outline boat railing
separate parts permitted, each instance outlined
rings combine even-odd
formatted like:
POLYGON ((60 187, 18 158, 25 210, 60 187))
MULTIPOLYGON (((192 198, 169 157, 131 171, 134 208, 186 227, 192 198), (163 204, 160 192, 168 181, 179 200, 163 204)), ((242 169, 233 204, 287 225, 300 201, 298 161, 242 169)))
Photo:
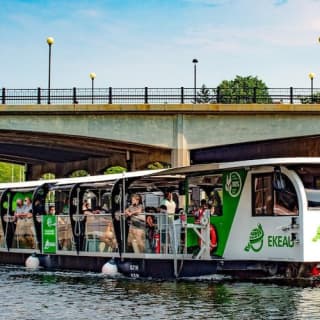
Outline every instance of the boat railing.
POLYGON ((112 214, 90 214, 86 216, 85 229, 85 239, 84 250, 92 252, 118 252, 118 246, 115 232, 112 218, 112 214))
POLYGON ((61 215, 57 215, 57 233, 58 249, 61 250, 68 251, 75 250, 75 244, 73 235, 72 230, 71 220, 69 215, 59 214, 61 215))
POLYGON ((85 238, 83 250, 91 252, 116 252, 120 251, 124 253, 147 253, 165 254, 182 253, 184 244, 184 234, 181 221, 179 217, 174 218, 166 214, 144 212, 128 219, 124 213, 116 213, 114 221, 111 214, 91 214, 86 216, 84 238, 85 238), (116 236, 116 229, 118 233, 118 240, 116 236))
MULTIPOLYGON (((197 230, 201 228, 196 224, 191 224, 187 222, 184 215, 171 215, 164 213, 153 213, 145 212, 129 218, 123 213, 118 213, 113 217, 111 213, 81 215, 81 219, 75 217, 77 221, 72 222, 70 216, 62 214, 56 215, 57 227, 57 250, 62 251, 77 251, 76 240, 78 236, 82 237, 80 251, 90 252, 109 253, 117 252, 137 254, 183 254, 187 252, 188 243, 187 239, 190 229, 201 238, 197 230), (81 227, 78 226, 79 222, 81 222, 81 227)), ((34 223, 32 218, 25 218, 16 220, 16 225, 13 244, 12 248, 37 249, 37 241, 34 223)), ((0 229, 0 247, 5 245, 5 231, 0 229)))
POLYGON ((182 225, 180 217, 161 213, 153 213, 145 212, 127 219, 125 215, 121 215, 122 223, 121 227, 123 231, 124 252, 165 254, 174 254, 183 253, 184 243, 184 230, 182 229, 182 225))
POLYGON ((15 227, 13 243, 12 248, 23 249, 36 249, 37 247, 37 241, 34 223, 34 222, 31 216, 27 218, 19 218, 13 223, 15 223, 15 227))

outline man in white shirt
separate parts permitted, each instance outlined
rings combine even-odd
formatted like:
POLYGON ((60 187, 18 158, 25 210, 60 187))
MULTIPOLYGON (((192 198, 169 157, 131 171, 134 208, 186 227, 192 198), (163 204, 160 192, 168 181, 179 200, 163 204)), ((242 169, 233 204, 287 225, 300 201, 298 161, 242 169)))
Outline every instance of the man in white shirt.
POLYGON ((180 219, 174 220, 174 216, 176 211, 176 204, 174 200, 173 201, 172 192, 167 192, 165 193, 165 197, 161 202, 160 204, 166 206, 167 210, 168 218, 169 233, 171 248, 172 252, 176 254, 178 251, 180 241, 181 227, 181 223, 180 219))

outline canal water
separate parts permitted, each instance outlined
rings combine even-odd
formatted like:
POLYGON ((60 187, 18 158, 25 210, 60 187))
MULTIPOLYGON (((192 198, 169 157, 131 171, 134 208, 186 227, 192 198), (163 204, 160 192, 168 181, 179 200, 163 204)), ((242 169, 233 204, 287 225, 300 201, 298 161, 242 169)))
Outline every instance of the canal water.
POLYGON ((1 299, 0 314, 0 319, 39 319, 43 320, 58 319, 70 319, 74 320, 87 319, 320 319, 320 288, 284 286, 279 285, 218 281, 148 281, 119 279, 111 279, 97 274, 87 273, 36 271, 29 271, 23 268, 0 266, 0 295, 1 299))

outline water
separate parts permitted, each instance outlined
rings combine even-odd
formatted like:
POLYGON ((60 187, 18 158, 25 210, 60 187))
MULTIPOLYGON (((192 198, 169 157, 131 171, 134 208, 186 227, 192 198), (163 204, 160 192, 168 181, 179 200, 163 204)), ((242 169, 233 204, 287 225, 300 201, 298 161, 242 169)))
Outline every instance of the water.
POLYGON ((0 309, 0 319, 46 319, 70 319, 74 320, 87 319, 320 319, 320 288, 307 288, 260 284, 248 283, 228 283, 186 281, 166 281, 162 282, 119 279, 109 279, 98 274, 38 271, 28 271, 23 268, 7 267, 0 267, 0 295, 2 303, 0 309))

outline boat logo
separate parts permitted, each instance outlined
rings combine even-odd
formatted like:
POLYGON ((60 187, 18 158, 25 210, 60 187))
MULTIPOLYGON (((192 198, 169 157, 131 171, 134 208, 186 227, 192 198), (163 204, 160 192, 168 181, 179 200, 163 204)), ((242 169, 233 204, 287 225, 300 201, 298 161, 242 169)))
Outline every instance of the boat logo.
POLYGON ((316 241, 320 240, 320 226, 318 226, 316 233, 316 234, 312 239, 313 242, 318 242, 316 241))
POLYGON ((230 196, 234 198, 239 196, 242 188, 242 183, 241 178, 239 173, 235 171, 234 171, 230 173, 226 176, 225 190, 229 193, 230 196))
POLYGON ((48 227, 54 227, 55 225, 55 219, 50 217, 48 217, 46 222, 48 227))
POLYGON ((257 227, 258 228, 255 228, 250 232, 249 241, 246 247, 245 246, 245 251, 249 252, 251 250, 254 252, 258 252, 262 249, 263 245, 264 232, 261 224, 259 223, 257 227))

